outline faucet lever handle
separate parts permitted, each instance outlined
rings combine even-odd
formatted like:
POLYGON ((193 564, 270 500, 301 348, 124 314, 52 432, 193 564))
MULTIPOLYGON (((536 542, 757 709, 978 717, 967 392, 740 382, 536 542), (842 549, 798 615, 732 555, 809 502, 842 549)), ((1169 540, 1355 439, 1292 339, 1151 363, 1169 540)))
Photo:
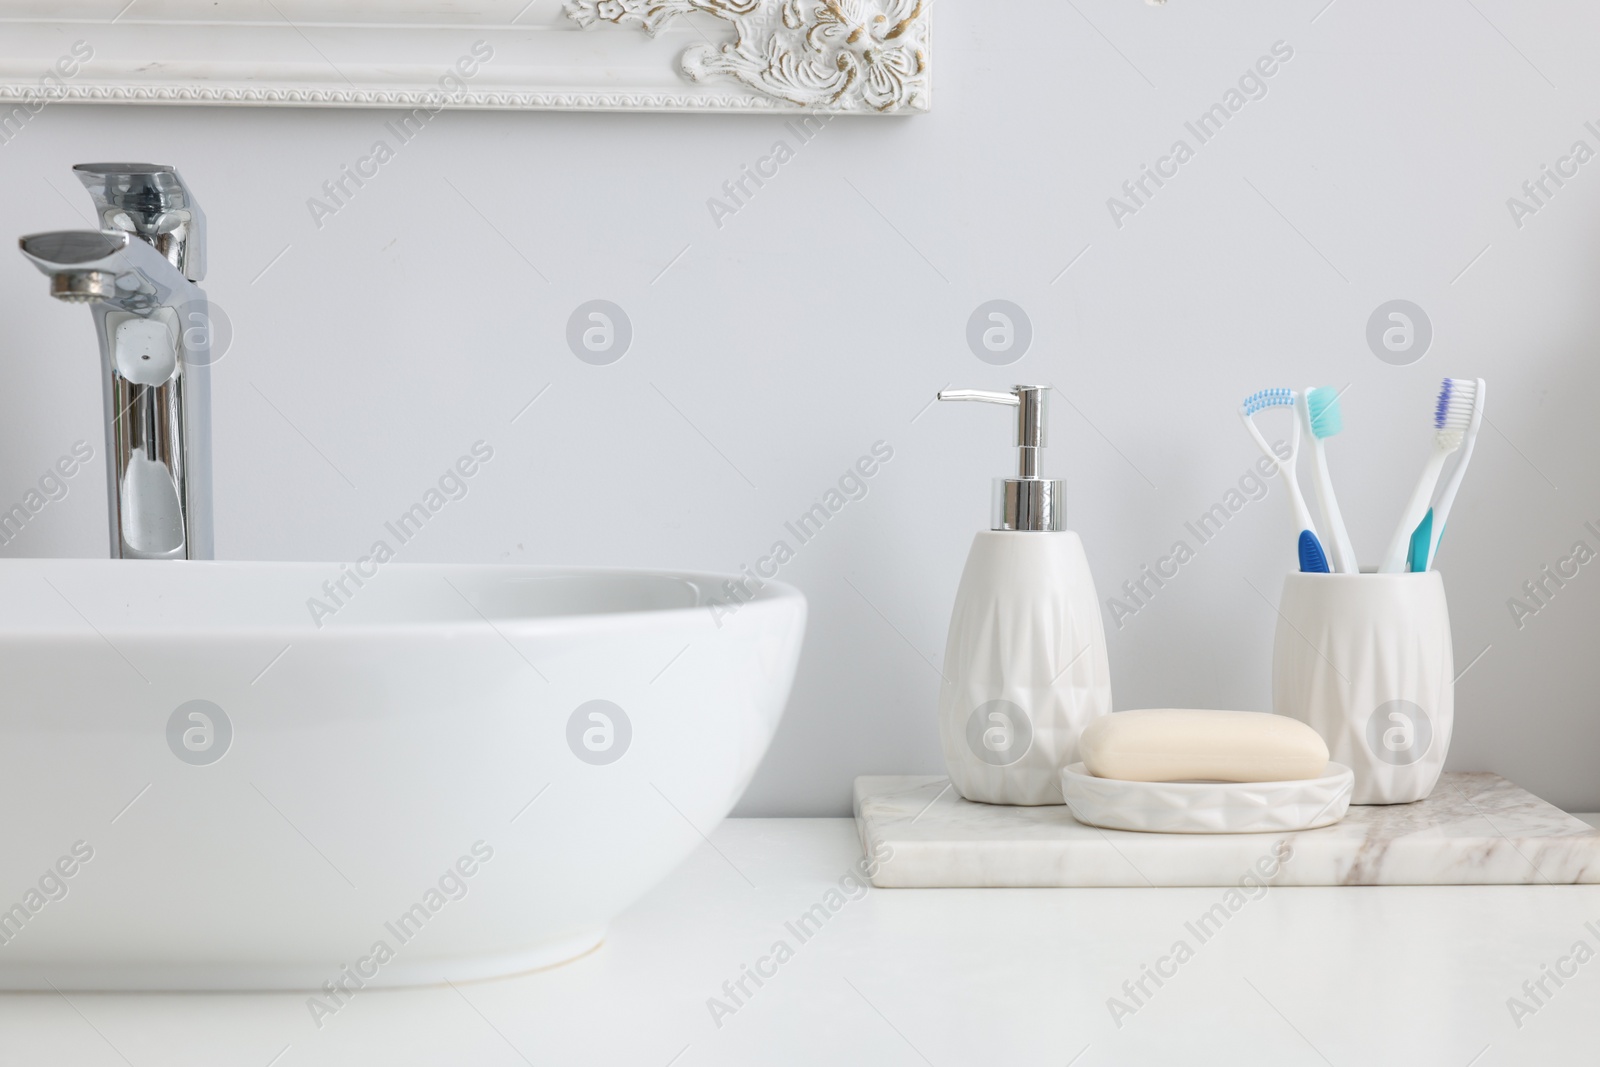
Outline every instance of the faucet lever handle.
POLYGON ((139 163, 87 163, 74 166, 74 172, 93 198, 102 228, 133 233, 152 245, 191 281, 200 282, 205 276, 205 214, 176 170, 168 166, 139 163))

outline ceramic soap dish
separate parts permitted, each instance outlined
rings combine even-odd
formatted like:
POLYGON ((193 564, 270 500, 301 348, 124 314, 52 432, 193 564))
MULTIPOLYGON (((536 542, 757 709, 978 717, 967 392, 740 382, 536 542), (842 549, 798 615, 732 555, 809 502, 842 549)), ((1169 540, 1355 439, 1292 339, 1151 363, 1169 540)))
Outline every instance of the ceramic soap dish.
POLYGON ((1300 831, 1330 825, 1344 818, 1352 795, 1353 771, 1340 763, 1329 762, 1323 776, 1308 780, 1246 783, 1203 781, 1150 782, 1117 780, 1092 776, 1081 761, 1061 770, 1062 790, 1071 813, 1080 823, 1108 829, 1161 833, 1220 834, 1300 831))

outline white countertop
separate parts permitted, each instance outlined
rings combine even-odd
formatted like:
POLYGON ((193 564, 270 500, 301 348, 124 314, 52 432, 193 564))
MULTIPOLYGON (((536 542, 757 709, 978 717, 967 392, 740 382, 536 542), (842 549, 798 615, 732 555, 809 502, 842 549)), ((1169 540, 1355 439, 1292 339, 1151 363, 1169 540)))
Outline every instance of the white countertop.
POLYGON ((1202 941, 1187 927, 1222 900, 1225 889, 856 889, 804 942, 786 924, 820 902, 861 857, 854 823, 849 819, 729 820, 670 878, 617 922, 601 949, 568 965, 514 979, 408 991, 364 991, 318 1030, 301 995, 0 995, 0 1065, 20 1067, 402 1065, 805 1065, 1206 1064, 1475 1065, 1593 1062, 1600 1025, 1600 886, 1276 888, 1242 903, 1202 941), (740 975, 782 940, 793 952, 717 1026, 706 1003, 740 975), (1171 974, 1138 1005, 1122 989, 1183 939, 1192 957, 1162 966, 1171 974), (1573 975, 1536 1006, 1521 987, 1557 965, 1573 975), (1598 954, 1582 964, 1561 963, 1581 940, 1598 954), (1536 1009, 1514 1022, 1506 1001, 1515 995, 1536 1009), (1115 1022, 1107 1001, 1115 996, 1137 1010, 1115 1022))

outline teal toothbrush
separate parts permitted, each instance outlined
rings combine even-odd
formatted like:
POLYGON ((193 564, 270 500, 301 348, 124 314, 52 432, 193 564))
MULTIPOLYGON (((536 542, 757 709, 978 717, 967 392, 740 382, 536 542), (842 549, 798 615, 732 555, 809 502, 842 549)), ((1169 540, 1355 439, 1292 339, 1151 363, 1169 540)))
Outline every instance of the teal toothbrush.
POLYGON ((1413 534, 1410 552, 1410 570, 1415 572, 1430 569, 1458 490, 1471 457, 1484 414, 1486 383, 1483 379, 1469 380, 1455 379, 1457 391, 1472 390, 1472 411, 1457 462, 1449 478, 1431 507, 1413 534))
POLYGON ((1342 416, 1339 404, 1339 392, 1331 387, 1312 387, 1304 392, 1302 412, 1311 436, 1315 487, 1331 550, 1331 570, 1336 573, 1354 574, 1359 572, 1358 562, 1333 489, 1324 449, 1324 440, 1342 431, 1342 416))
MULTIPOLYGON (((1442 383, 1434 413, 1434 439, 1429 458, 1406 506, 1379 568, 1379 573, 1403 573, 1412 567, 1410 544, 1417 526, 1425 517, 1445 463, 1461 446, 1474 412, 1477 384, 1475 380, 1445 378, 1442 383)), ((1438 522, 1429 525, 1437 528, 1438 522)))

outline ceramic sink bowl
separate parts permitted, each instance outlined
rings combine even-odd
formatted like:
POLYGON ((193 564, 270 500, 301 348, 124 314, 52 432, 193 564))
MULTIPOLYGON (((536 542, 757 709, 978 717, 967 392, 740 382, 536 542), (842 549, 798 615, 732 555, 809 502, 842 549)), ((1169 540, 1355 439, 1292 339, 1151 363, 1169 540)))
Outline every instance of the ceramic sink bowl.
MULTIPOLYGON (((548 966, 587 952, 601 941, 608 922, 676 866, 732 808, 766 750, 790 691, 804 629, 806 602, 794 589, 770 582, 746 602, 728 601, 722 576, 523 567, 368 564, 358 582, 345 567, 302 563, 0 559, 0 987, 14 989, 351 989, 473 979, 548 966)), ((323 997, 335 1011, 349 994, 323 997)))

